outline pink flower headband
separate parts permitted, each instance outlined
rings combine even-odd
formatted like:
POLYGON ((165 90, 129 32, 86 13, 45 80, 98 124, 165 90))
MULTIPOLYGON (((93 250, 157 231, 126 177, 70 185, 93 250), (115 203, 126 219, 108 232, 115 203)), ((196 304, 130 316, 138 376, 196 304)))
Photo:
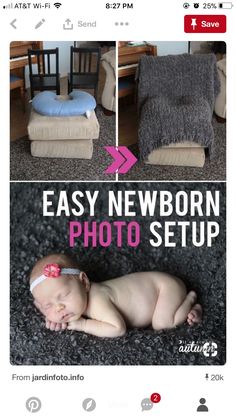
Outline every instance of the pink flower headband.
POLYGON ((30 291, 32 292, 35 287, 46 279, 49 278, 56 278, 62 275, 71 274, 71 275, 75 274, 79 275, 81 271, 79 269, 69 268, 62 268, 57 264, 52 264, 54 263, 44 266, 43 271, 43 275, 40 276, 33 281, 30 286, 30 291))

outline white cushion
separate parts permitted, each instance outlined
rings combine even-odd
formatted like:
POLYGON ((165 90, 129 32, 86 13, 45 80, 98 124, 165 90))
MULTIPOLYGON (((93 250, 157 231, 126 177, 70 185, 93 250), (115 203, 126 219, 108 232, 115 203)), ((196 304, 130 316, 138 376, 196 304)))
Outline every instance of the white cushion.
POLYGON ((84 140, 58 140, 50 141, 46 140, 42 141, 31 141, 31 152, 32 156, 37 157, 60 158, 72 158, 91 159, 93 152, 93 140, 84 140))
POLYGON ((45 116, 38 114, 32 109, 28 126, 28 133, 30 140, 36 140, 40 141, 51 140, 73 140, 80 139, 87 140, 95 139, 99 138, 99 124, 96 115, 93 110, 89 119, 83 115, 79 116, 63 117, 53 117, 45 116))

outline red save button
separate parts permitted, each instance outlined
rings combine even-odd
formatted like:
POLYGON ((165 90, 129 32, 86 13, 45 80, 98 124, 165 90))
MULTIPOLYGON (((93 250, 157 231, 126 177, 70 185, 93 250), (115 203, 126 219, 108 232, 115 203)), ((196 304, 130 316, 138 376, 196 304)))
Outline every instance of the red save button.
POLYGON ((187 33, 225 33, 226 31, 226 16, 224 15, 185 15, 184 18, 184 31, 187 33))

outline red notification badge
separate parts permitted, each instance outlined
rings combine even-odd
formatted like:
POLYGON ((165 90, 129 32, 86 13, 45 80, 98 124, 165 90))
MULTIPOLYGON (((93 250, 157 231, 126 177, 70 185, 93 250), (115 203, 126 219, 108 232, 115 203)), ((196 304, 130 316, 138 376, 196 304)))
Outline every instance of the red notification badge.
POLYGON ((161 401, 161 397, 160 394, 156 393, 153 393, 150 398, 150 400, 154 403, 159 403, 161 401))

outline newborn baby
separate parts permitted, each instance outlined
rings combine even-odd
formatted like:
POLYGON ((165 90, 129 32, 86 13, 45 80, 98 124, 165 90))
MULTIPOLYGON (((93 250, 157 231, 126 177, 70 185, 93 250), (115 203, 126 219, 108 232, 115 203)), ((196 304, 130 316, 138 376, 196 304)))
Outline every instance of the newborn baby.
POLYGON ((36 263, 31 273, 30 280, 30 289, 33 295, 35 305, 45 317, 47 329, 58 331, 66 329, 81 331, 101 337, 115 337, 124 335, 127 327, 137 327, 144 328, 150 325, 156 330, 171 328, 186 322, 191 325, 201 322, 202 308, 196 301, 197 296, 194 291, 186 292, 185 286, 181 280, 173 276, 160 272, 142 272, 125 275, 121 277, 97 283, 91 282, 85 272, 79 270, 75 262, 65 255, 61 254, 53 254, 43 258, 36 263))

